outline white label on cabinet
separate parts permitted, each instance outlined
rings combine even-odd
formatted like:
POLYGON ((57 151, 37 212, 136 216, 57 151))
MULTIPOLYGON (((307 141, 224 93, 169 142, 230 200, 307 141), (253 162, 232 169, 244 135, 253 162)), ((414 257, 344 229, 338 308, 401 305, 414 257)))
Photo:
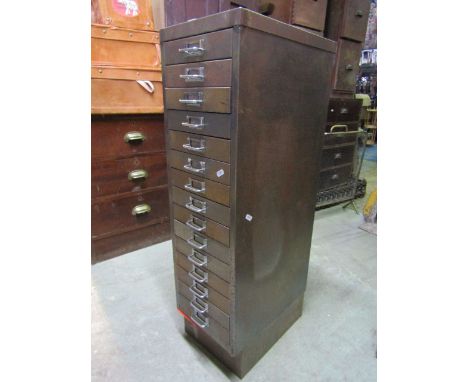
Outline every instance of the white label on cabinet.
POLYGON ((251 222, 253 218, 254 217, 249 214, 246 214, 245 217, 246 220, 250 222, 250 220, 251 222))
POLYGON ((220 177, 224 175, 224 170, 222 169, 218 170, 216 173, 217 177, 220 177))

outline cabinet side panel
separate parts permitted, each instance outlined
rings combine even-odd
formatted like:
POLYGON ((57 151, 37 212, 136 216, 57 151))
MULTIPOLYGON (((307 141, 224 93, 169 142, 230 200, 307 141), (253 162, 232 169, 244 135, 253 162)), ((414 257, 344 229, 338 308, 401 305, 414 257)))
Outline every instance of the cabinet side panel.
POLYGON ((333 54, 248 28, 241 28, 239 67, 239 95, 237 135, 235 228, 235 289, 235 352, 241 351, 253 341, 294 301, 304 293, 306 282, 314 213, 323 130, 326 122, 327 108, 330 86, 329 80, 333 54))

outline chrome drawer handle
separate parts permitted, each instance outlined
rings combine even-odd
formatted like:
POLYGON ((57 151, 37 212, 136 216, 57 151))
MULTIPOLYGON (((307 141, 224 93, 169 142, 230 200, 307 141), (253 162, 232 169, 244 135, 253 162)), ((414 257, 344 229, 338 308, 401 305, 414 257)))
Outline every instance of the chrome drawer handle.
POLYGON ((196 173, 203 173, 206 169, 206 162, 202 161, 199 161, 200 167, 201 168, 197 168, 193 167, 193 161, 191 158, 187 158, 187 162, 188 162, 185 166, 184 164, 184 169, 196 173))
POLYGON ((201 232, 205 230, 206 228, 206 222, 193 216, 186 222, 186 226, 193 230, 197 232, 201 232), (195 221, 197 220, 201 222, 201 224, 196 224, 195 221))
POLYGON ((128 178, 128 179, 132 181, 139 180, 145 180, 148 176, 148 174, 146 170, 141 169, 137 169, 130 172, 129 171, 128 178))
POLYGON ((337 174, 333 174, 331 178, 333 180, 337 180, 339 177, 339 175, 337 174))
POLYGON ((189 177, 189 181, 190 183, 184 185, 184 188, 189 191, 196 193, 203 193, 205 190, 205 182, 201 181, 195 181, 199 183, 200 183, 200 188, 198 188, 194 187, 194 180, 190 178, 189 177))
POLYGON ((203 92, 190 92, 184 94, 183 98, 179 99, 179 102, 186 105, 196 106, 200 106, 203 102, 203 92))
MULTIPOLYGON (((207 239, 204 239, 204 242, 202 243, 197 242, 194 238, 190 238, 192 239, 187 239, 187 242, 188 244, 196 249, 201 250, 206 249, 207 245, 207 239)), ((195 237, 195 234, 194 235, 195 237)))
POLYGON ((197 213, 205 213, 206 211, 206 202, 200 201, 191 197, 190 196, 189 203, 186 204, 185 207, 190 210, 197 213), (193 203, 198 203, 202 206, 200 207, 198 207, 193 203))
POLYGON ((136 131, 133 131, 126 133, 124 137, 124 141, 127 143, 135 143, 144 141, 147 138, 140 132, 136 131))
POLYGON ((184 82, 200 82, 204 81, 205 77, 204 72, 204 67, 200 67, 196 68, 185 68, 185 74, 181 74, 178 76, 186 81, 184 82))
POLYGON ((201 300, 197 297, 194 297, 190 304, 193 309, 202 314, 208 311, 208 304, 201 300))
POLYGON ((201 317, 199 312, 196 311, 192 313, 191 318, 200 328, 207 328, 209 325, 209 321, 208 317, 201 317))
POLYGON ((340 128, 344 129, 344 131, 348 132, 348 127, 347 125, 343 125, 337 124, 338 125, 334 125, 330 128, 330 132, 333 132, 335 129, 340 128))
POLYGON ((186 122, 181 122, 181 125, 188 128, 200 130, 205 126, 204 121, 204 117, 198 117, 186 116, 186 122), (197 123, 194 122, 197 121, 197 123))
POLYGON ((201 152, 203 152, 206 148, 204 139, 199 139, 188 137, 187 138, 188 143, 182 145, 183 148, 190 151, 201 152), (194 146, 193 143, 193 142, 197 142, 198 140, 198 146, 194 146))
POLYGON ((150 212, 151 210, 151 206, 145 203, 146 204, 142 204, 135 206, 132 210, 132 214, 133 216, 137 216, 145 214, 150 212))
POLYGON ((355 16, 360 18, 363 17, 363 11, 359 10, 357 10, 355 14, 355 16))
POLYGON ((345 70, 348 71, 352 71, 353 70, 353 66, 351 64, 347 64, 349 65, 346 65, 345 70))
POLYGON ((189 289, 195 296, 202 299, 207 297, 208 295, 208 289, 200 285, 196 282, 194 280, 193 284, 189 289))
POLYGON ((337 153, 334 155, 334 159, 341 159, 342 157, 342 153, 337 153))
POLYGON ((194 269, 188 273, 189 277, 193 279, 193 280, 197 282, 202 283, 206 282, 208 278, 208 274, 207 273, 200 270, 194 266, 193 267, 194 269))
POLYGON ((186 56, 200 56, 204 54, 205 53, 205 49, 203 48, 204 42, 203 38, 202 40, 201 38, 198 42, 192 42, 185 45, 185 47, 179 48, 178 51, 186 56))
POLYGON ((188 256, 188 260, 193 264, 197 266, 205 266, 207 263, 207 256, 201 254, 193 249, 192 248, 192 253, 188 256), (200 259, 201 257, 201 261, 200 259))

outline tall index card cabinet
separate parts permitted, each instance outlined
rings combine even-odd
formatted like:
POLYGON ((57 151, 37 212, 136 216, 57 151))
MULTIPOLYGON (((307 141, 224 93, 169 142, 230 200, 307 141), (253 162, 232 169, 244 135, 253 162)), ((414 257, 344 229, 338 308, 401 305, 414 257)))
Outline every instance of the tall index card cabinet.
POLYGON ((326 121, 332 63, 336 46, 334 42, 246 9, 239 8, 172 26, 161 31, 166 137, 168 157, 172 234, 178 310, 185 317, 185 330, 239 376, 245 375, 301 314, 307 276, 323 131, 326 121))

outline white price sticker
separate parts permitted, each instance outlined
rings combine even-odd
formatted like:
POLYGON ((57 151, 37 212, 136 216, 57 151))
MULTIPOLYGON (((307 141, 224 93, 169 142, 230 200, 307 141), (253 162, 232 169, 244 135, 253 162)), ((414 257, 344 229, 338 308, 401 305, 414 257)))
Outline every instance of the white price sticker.
POLYGON ((218 170, 216 173, 217 177, 220 177, 224 175, 224 170, 222 169, 218 170))
POLYGON ((249 214, 246 214, 245 217, 246 220, 250 222, 250 220, 251 222, 253 218, 254 217, 249 214))

